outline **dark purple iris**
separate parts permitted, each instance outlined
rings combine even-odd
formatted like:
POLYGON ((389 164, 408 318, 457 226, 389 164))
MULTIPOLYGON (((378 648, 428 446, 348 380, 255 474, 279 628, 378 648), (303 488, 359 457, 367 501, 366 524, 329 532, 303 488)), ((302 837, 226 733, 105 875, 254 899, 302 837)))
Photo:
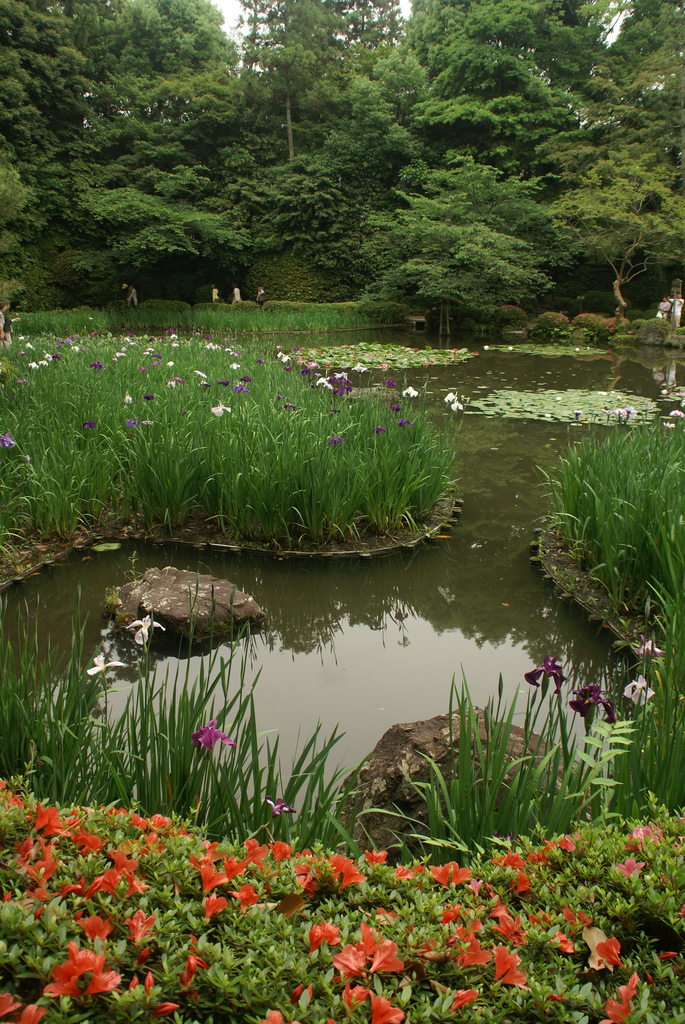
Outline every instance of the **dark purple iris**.
POLYGON ((396 387, 396 383, 391 379, 386 377, 385 381, 385 385, 386 384, 388 388, 392 388, 396 387))
POLYGON ((561 665, 557 664, 557 657, 551 658, 545 655, 543 666, 538 666, 534 669, 524 674, 525 680, 531 685, 538 687, 540 684, 540 677, 543 675, 554 679, 555 683, 555 694, 560 693, 561 685, 566 678, 563 673, 561 665))
POLYGON ((96 426, 95 422, 88 420, 84 421, 83 420, 82 427, 92 429, 96 426))
POLYGON ((51 359, 54 361, 59 361, 61 360, 61 356, 59 353, 56 353, 52 354, 51 359))
POLYGON ((154 400, 154 395, 149 393, 148 393, 143 396, 144 400, 150 401, 154 400))
POLYGON ((605 709, 606 721, 611 724, 616 721, 616 717, 613 702, 607 699, 607 693, 601 690, 598 685, 588 685, 580 689, 573 691, 576 699, 569 701, 569 707, 581 715, 581 717, 586 718, 592 709, 598 705, 602 705, 605 709))
POLYGON ((380 425, 377 425, 377 426, 373 428, 373 432, 377 434, 383 433, 387 433, 387 428, 384 427, 380 425))
POLYGON ((104 364, 99 360, 98 360, 91 364, 89 364, 91 369, 92 368, 99 369, 104 369, 104 364))
POLYGON ((263 364, 264 361, 260 358, 259 357, 256 361, 257 364, 263 364))
POLYGON ((392 412, 399 413, 400 411, 400 406, 398 405, 391 405, 390 408, 392 412))
POLYGON ((291 372, 292 371, 292 367, 289 365, 284 365, 283 369, 287 372, 291 372))
POLYGON ((292 403, 288 402, 284 404, 284 409, 289 410, 295 410, 296 406, 292 403))
POLYGON ((249 394, 249 389, 243 384, 241 383, 234 386, 233 389, 234 393, 242 393, 249 394))
POLYGON ((334 436, 326 443, 329 445, 344 444, 344 438, 338 436, 334 436))
POLYGON ((292 807, 286 804, 282 797, 278 797, 275 801, 267 795, 265 798, 266 803, 272 808, 272 819, 284 813, 295 813, 295 809, 292 807))
POLYGON ((243 382, 248 383, 252 382, 251 381, 251 378, 248 376, 244 376, 239 379, 243 382))
POLYGON ((135 427, 139 425, 137 420, 135 419, 127 419, 126 423, 127 427, 135 427))
POLYGON ((401 427, 413 427, 413 422, 408 420, 409 419, 404 419, 400 418, 397 424, 401 427))
POLYGON ((225 386, 225 387, 230 385, 230 380, 219 380, 217 383, 220 385, 225 386))

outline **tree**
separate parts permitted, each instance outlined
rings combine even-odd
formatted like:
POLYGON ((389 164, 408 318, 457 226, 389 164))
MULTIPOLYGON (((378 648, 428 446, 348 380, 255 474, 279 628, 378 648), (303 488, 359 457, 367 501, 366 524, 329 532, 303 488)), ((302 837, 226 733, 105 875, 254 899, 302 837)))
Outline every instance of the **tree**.
POLYGON ((321 0, 252 0, 246 7, 249 27, 244 56, 244 60, 250 74, 262 77, 271 96, 283 105, 289 161, 295 159, 295 150, 293 126, 293 109, 309 91, 318 92, 325 77, 337 64, 339 53, 335 36, 340 26, 339 19, 325 8, 321 0))
POLYGON ((420 194, 400 193, 407 207, 391 219, 379 222, 377 235, 369 240, 368 246, 382 268, 371 290, 393 300, 415 294, 427 302, 439 301, 444 306, 451 301, 467 305, 486 313, 506 302, 520 302, 533 291, 543 291, 550 283, 541 268, 543 255, 531 240, 520 237, 531 217, 535 219, 542 235, 547 218, 533 200, 538 185, 514 179, 502 179, 494 169, 477 165, 470 157, 456 160, 450 170, 424 172, 420 194))
POLYGON ((651 262, 675 260, 680 252, 685 231, 685 200, 671 188, 672 176, 654 153, 635 147, 600 156, 593 164, 573 176, 568 191, 552 205, 551 210, 570 237, 576 240, 589 252, 599 251, 614 272, 613 289, 617 304, 616 316, 623 321, 627 303, 622 294, 622 287, 645 271, 651 262))
POLYGON ((569 94, 576 81, 589 79, 600 30, 576 12, 574 3, 557 4, 544 0, 416 0, 407 31, 408 46, 427 69, 431 85, 431 95, 417 110, 417 120, 440 158, 448 149, 466 153, 511 173, 533 174, 542 165, 536 150, 554 134, 575 127, 577 120, 569 94))

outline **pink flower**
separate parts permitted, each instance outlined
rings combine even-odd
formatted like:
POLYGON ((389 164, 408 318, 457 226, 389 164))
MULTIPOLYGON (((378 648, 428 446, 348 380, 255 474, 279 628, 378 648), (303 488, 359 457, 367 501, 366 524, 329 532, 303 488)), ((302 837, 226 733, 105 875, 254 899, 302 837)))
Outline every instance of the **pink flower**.
POLYGON ((624 863, 615 865, 617 870, 627 877, 638 876, 640 872, 641 868, 645 866, 645 862, 637 862, 632 858, 627 858, 624 863))

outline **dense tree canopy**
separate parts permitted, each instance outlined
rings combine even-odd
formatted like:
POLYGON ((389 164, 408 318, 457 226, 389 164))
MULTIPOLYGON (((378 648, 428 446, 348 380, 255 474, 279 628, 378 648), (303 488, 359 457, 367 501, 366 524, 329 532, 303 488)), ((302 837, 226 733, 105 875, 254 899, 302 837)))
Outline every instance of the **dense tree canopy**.
POLYGON ((623 303, 636 303, 631 276, 654 261, 676 270, 683 251, 683 94, 684 0, 622 0, 618 22, 613 0, 414 0, 412 17, 403 24, 398 0, 243 0, 243 35, 230 40, 212 0, 0 0, 0 287, 29 308, 120 301, 122 280, 135 280, 142 298, 173 297, 193 301, 215 280, 226 295, 233 279, 251 287, 257 275, 269 277, 270 297, 338 299, 379 294, 423 304, 449 299, 461 308, 485 314, 503 301, 533 305, 544 295, 572 298, 590 278, 623 303))

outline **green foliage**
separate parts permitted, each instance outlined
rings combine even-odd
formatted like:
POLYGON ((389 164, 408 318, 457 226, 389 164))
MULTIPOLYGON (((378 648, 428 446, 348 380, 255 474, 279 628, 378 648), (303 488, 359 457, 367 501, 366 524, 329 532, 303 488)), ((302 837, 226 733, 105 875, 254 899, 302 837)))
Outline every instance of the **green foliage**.
POLYGON ((573 328, 581 328, 585 333, 589 341, 594 342, 602 342, 606 343, 614 334, 617 328, 616 318, 606 318, 593 313, 584 313, 574 317, 572 324, 573 328))
MULTIPOLYGON (((409 527, 415 530, 449 487, 455 455, 454 444, 439 439, 421 402, 407 404, 404 416, 397 416, 385 392, 359 400, 345 374, 329 379, 314 367, 292 368, 289 357, 265 343, 261 356, 213 342, 177 341, 170 331, 158 339, 94 338, 92 330, 84 339, 35 338, 14 361, 22 379, 0 395, 2 422, 17 444, 7 449, 0 485, 0 540, 19 526, 68 537, 80 522, 93 527, 107 508, 123 526, 136 514, 148 525, 174 529, 196 510, 222 532, 275 545, 308 540, 316 543, 409 527), (48 360, 31 358, 48 343, 54 348, 48 360)), ((234 324, 243 316, 266 320, 268 313, 238 311, 234 324)))
POLYGON ((528 316, 525 310, 520 307, 513 305, 504 305, 497 308, 496 314, 497 322, 501 328, 511 330, 523 330, 527 327, 528 316))
POLYGON ((403 323, 411 308, 406 304, 394 302, 368 301, 362 301, 356 304, 357 312, 370 322, 387 325, 392 324, 403 323))
POLYGON ((123 809, 39 804, 30 794, 7 787, 0 795, 0 829, 7 852, 0 869, 4 898, 0 923, 6 1006, 38 1005, 47 1009, 46 1022, 106 1019, 117 1022, 170 1016, 180 1024, 226 1019, 243 1024, 298 1018, 316 1024, 346 1017, 350 1003, 359 1019, 452 1021, 459 1017, 481 1024, 503 1024, 508 1020, 598 1020, 622 1007, 646 1024, 682 1024, 685 993, 677 952, 684 935, 682 905, 683 870, 679 853, 680 820, 654 808, 648 818, 598 827, 580 825, 572 835, 505 843, 494 860, 476 857, 469 869, 412 862, 394 870, 376 850, 352 861, 316 844, 306 851, 272 840, 267 830, 237 846, 223 842, 209 846, 191 820, 123 809))
POLYGON ((316 302, 321 300, 324 287, 323 277, 317 270, 301 258, 291 252, 275 255, 262 257, 253 263, 247 275, 246 283, 248 294, 255 294, 259 283, 264 287, 269 304, 272 300, 284 300, 302 302, 316 302))
POLYGON ((571 323, 563 313, 559 312, 548 311, 539 315, 531 331, 532 338, 543 341, 553 341, 561 343, 565 343, 570 340, 572 333, 571 323))

